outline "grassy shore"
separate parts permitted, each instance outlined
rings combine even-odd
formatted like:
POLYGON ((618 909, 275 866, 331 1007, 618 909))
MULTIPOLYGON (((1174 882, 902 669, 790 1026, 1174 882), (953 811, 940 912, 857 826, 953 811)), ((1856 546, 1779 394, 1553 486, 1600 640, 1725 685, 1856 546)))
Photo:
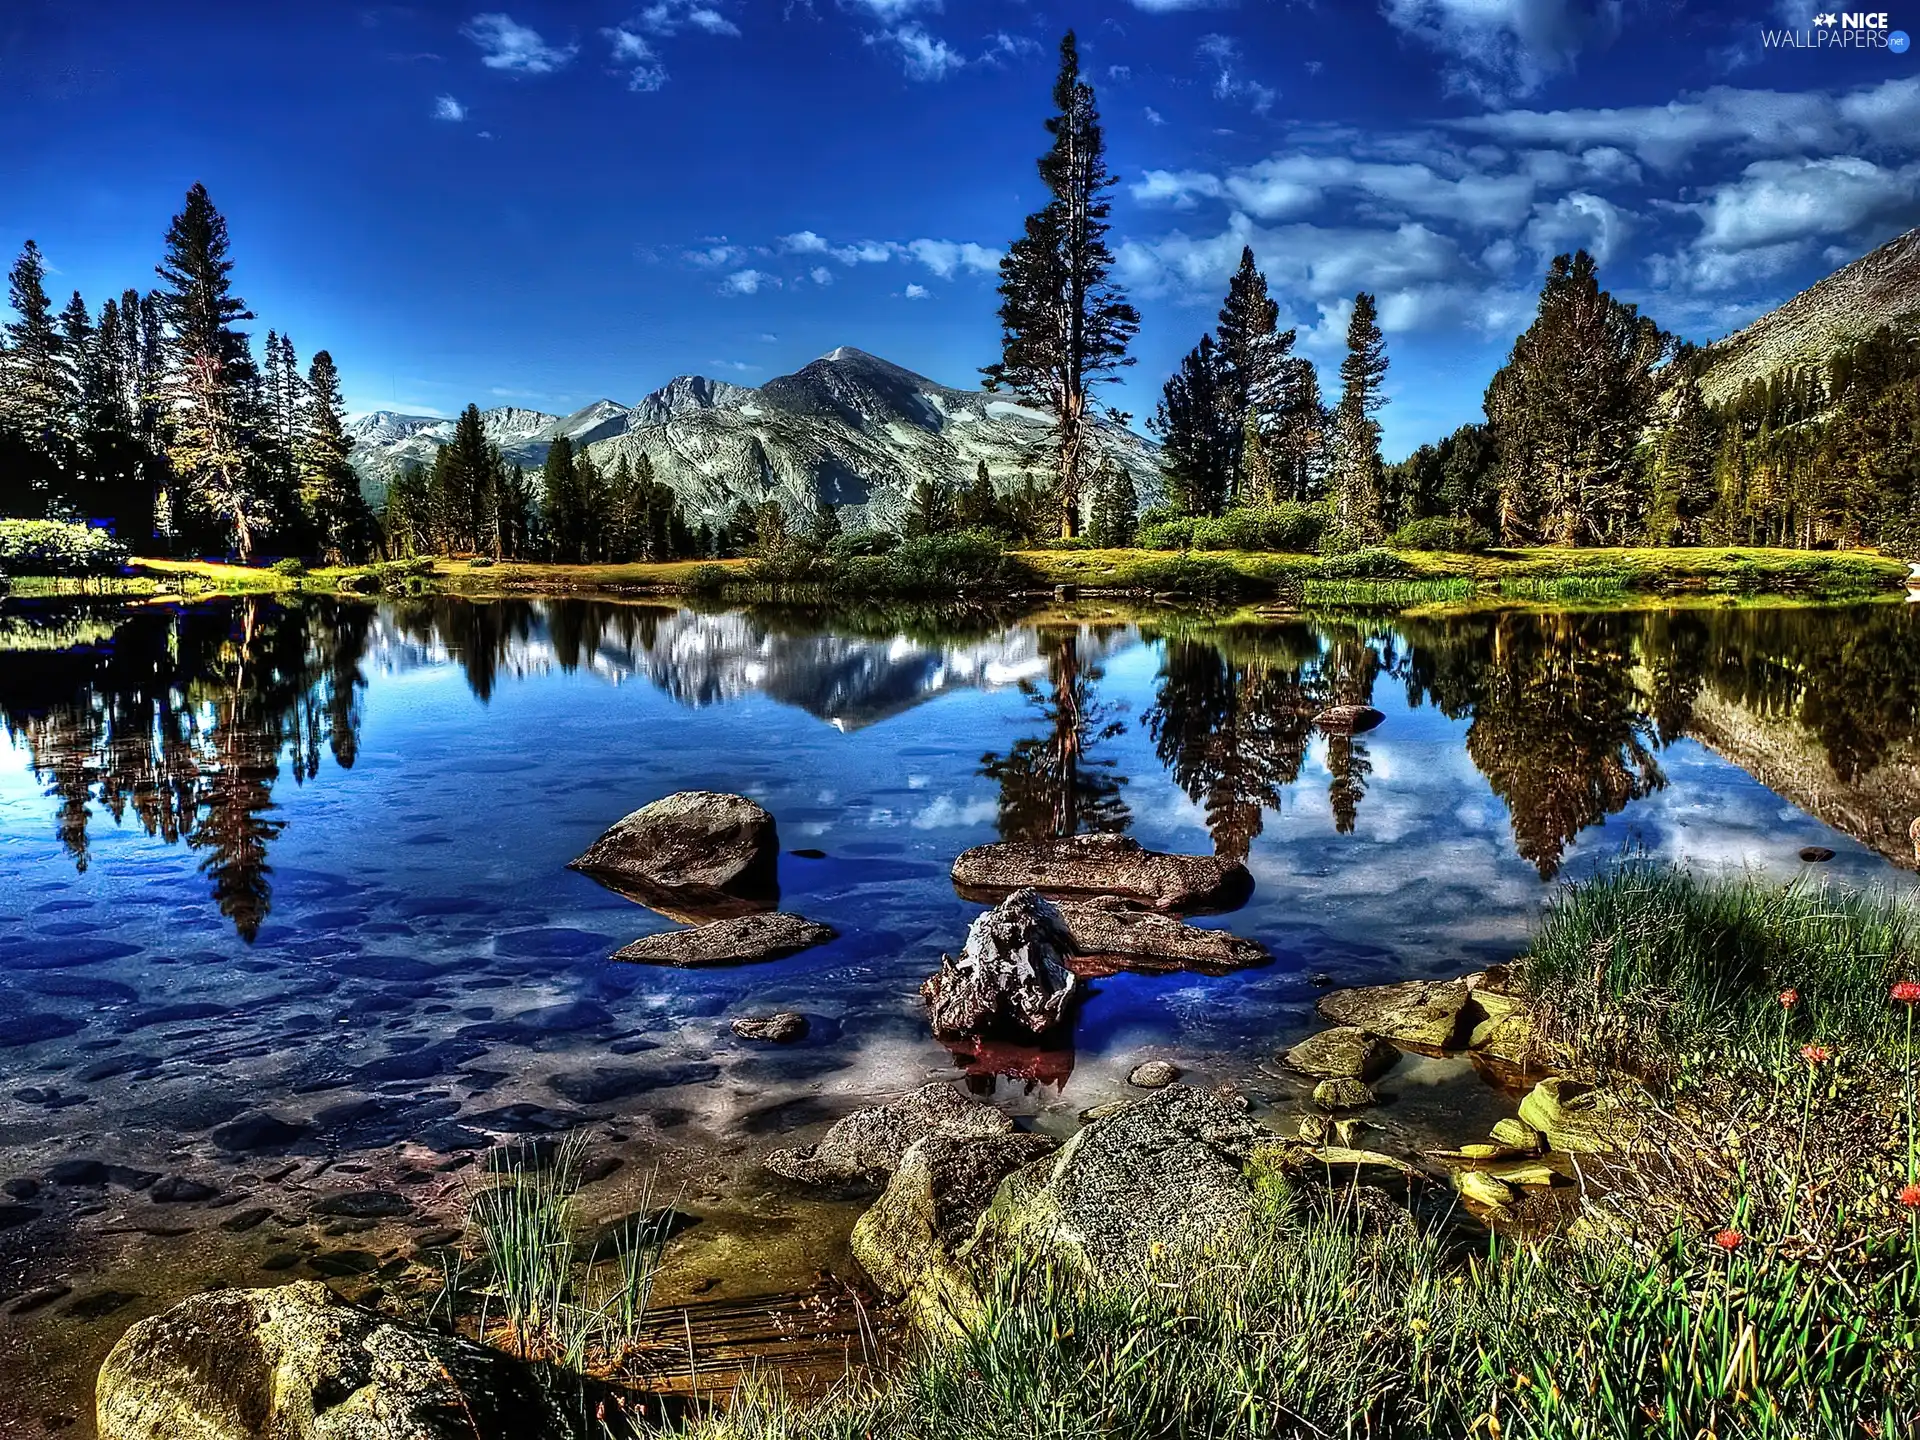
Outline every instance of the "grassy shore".
MULTIPOLYGON (((989 591, 997 598, 1069 587, 1082 593, 1217 604, 1274 600, 1310 608, 1440 609, 1629 603, 1646 598, 1786 597, 1811 600, 1841 600, 1898 594, 1907 575, 1904 561, 1874 553, 1717 548, 1625 549, 1518 549, 1477 555, 1378 550, 1338 557, 1256 552, 1162 552, 1139 550, 1024 550, 994 561, 989 591)), ((19 596, 87 593, 139 595, 322 592, 457 594, 479 598, 540 594, 711 594, 725 598, 858 601, 862 574, 798 581, 751 559, 588 565, 436 559, 352 567, 320 567, 301 573, 207 561, 140 558, 125 576, 94 578, 18 576, 8 591, 19 596)), ((939 554, 923 576, 908 563, 887 573, 891 598, 951 598, 966 585, 939 554)))

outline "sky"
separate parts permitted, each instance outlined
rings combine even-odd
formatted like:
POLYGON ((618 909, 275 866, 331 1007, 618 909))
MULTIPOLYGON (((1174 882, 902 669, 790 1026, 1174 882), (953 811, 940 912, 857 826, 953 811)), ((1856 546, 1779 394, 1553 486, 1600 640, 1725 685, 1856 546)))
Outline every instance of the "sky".
MULTIPOLYGON (((1167 374, 1214 320, 1227 275, 1249 243, 1331 394, 1352 294, 1377 294, 1391 359, 1383 424, 1389 459, 1478 417, 1484 386, 1527 321, 1550 256, 1583 245, 1599 260, 1603 283, 1688 340, 1715 339, 1920 220, 1920 54, 1856 27, 1843 45, 1797 0, 647 0, 402 6, 6 0, 0 32, 0 252, 38 241, 58 299, 151 285, 165 227, 191 182, 203 181, 230 223, 237 293, 304 356, 326 347, 342 369, 351 408, 451 414, 470 401, 563 413, 605 396, 627 403, 683 372, 754 385, 849 344, 961 387, 998 356, 995 263, 1043 195, 1036 171, 1061 33, 1075 28, 1109 138, 1117 277, 1143 313, 1134 366, 1104 397, 1144 425, 1167 374), (1829 44, 1769 47, 1783 29, 1829 44)), ((1886 30, 1920 33, 1920 0, 1892 0, 1886 30)))

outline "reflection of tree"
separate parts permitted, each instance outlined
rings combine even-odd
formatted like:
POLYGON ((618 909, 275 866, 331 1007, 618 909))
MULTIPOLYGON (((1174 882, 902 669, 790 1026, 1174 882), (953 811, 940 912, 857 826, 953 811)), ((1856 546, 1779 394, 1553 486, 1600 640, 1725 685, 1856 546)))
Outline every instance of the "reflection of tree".
MULTIPOLYGON (((1328 706, 1370 705, 1381 661, 1372 644, 1359 632, 1342 628, 1330 637, 1320 665, 1321 692, 1328 706)), ((1351 834, 1355 828, 1359 804, 1366 792, 1367 778, 1372 772, 1367 746, 1361 736, 1337 731, 1328 735, 1327 764, 1330 775, 1329 798, 1338 834, 1351 834)))
POLYGON ((1023 692, 1045 722, 1045 734, 1017 741, 1006 755, 986 754, 982 760, 982 773, 1000 784, 999 827, 1003 840, 1033 840, 1082 832, 1122 832, 1132 820, 1121 791, 1126 778, 1113 773, 1114 760, 1093 755, 1094 747, 1124 732, 1125 726, 1093 694, 1102 671, 1081 662, 1079 630, 1042 630, 1037 638, 1048 668, 1049 686, 1045 693, 1030 681, 1020 683, 1023 692))
POLYGON ((0 721, 24 744, 35 771, 57 802, 57 830, 79 868, 86 868, 91 817, 97 805, 119 822, 130 812, 148 834, 204 852, 201 863, 218 904, 244 938, 254 939, 271 903, 267 850, 282 824, 268 817, 283 753, 298 784, 316 773, 323 746, 344 769, 355 757, 361 668, 371 610, 322 600, 287 607, 255 597, 226 604, 135 611, 99 646, 8 655, 0 688, 0 721))
POLYGON ((1314 703, 1299 658, 1270 658, 1268 646, 1259 647, 1252 658, 1229 654, 1227 644, 1210 639, 1180 637, 1167 640, 1155 706, 1145 716, 1159 757, 1183 792, 1204 808, 1217 855, 1243 861, 1263 827, 1263 811, 1280 809, 1282 790, 1297 779, 1310 735, 1314 703))

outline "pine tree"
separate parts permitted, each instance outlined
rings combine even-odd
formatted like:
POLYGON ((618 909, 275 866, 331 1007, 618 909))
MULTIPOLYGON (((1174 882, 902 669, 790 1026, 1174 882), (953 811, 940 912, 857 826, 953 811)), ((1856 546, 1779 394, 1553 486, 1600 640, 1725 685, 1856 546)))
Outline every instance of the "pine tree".
POLYGON ((1359 544, 1375 544, 1382 538, 1382 503, 1383 465, 1380 452, 1380 427, 1374 416, 1385 402, 1379 390, 1388 364, 1373 295, 1360 291, 1355 301, 1347 332, 1347 353, 1341 365, 1342 394, 1335 413, 1334 454, 1334 527, 1347 541, 1359 544))
POLYGON ((973 481, 961 493, 956 503, 957 520, 962 528, 992 529, 999 525, 1003 518, 992 483, 986 460, 982 458, 978 461, 973 481))
POLYGON ((589 564, 605 557, 606 529, 609 506, 609 492, 606 478, 586 447, 582 447, 575 455, 576 490, 580 505, 579 519, 580 559, 589 564))
POLYGON ((434 548, 436 525, 432 507, 432 481, 419 464, 410 461, 393 478, 389 484, 381 519, 387 556, 395 559, 428 553, 434 548))
POLYGON ((1138 521, 1138 497, 1132 478, 1125 468, 1106 457, 1095 477, 1090 533, 1095 544, 1104 548, 1122 548, 1133 544, 1138 521))
POLYGON ((910 494, 903 524, 903 534, 909 538, 947 533, 956 527, 956 517, 954 499, 948 487, 935 479, 923 478, 916 482, 910 494))
POLYGON ((352 563, 364 558, 370 546, 372 519, 350 461, 351 441, 345 430, 345 407, 338 374, 330 353, 322 349, 314 354, 304 386, 307 397, 295 441, 300 499, 322 556, 333 563, 352 563))
POLYGON ((571 442, 568 436, 560 435, 552 442, 543 465, 542 518, 552 559, 564 563, 578 563, 583 548, 585 518, 571 442))
POLYGON ((1054 418, 1054 468, 1060 509, 1060 534, 1078 534, 1082 476, 1094 407, 1091 389, 1131 362, 1127 349, 1140 317, 1109 277, 1115 260, 1107 243, 1110 189, 1116 181, 1106 166, 1103 137, 1092 87, 1082 78, 1075 35, 1069 30, 1060 47, 1061 64, 1053 95, 1056 112, 1046 123, 1054 142, 1038 167, 1051 199, 1026 221, 1023 235, 1011 245, 1000 266, 1002 359, 983 370, 989 390, 1005 388, 1044 406, 1054 418))
POLYGON ((0 421, 49 454, 57 450, 69 395, 62 341, 45 288, 45 262, 35 242, 28 240, 9 274, 9 303, 17 318, 5 325, 5 346, 0 351, 0 421))
POLYGON ((1700 392, 1695 366, 1681 361, 1682 369, 1673 391, 1672 408, 1660 438, 1655 476, 1655 513, 1651 538, 1658 544, 1694 545, 1700 543, 1703 523, 1714 501, 1713 475, 1716 444, 1712 417, 1700 392))
POLYGON ((1277 494, 1304 504, 1323 498, 1328 464, 1329 419, 1321 395, 1317 370, 1311 361, 1296 356, 1281 366, 1281 395, 1273 433, 1272 460, 1277 494))
POLYGON ((510 468, 503 465, 498 468, 498 481, 492 509, 494 559, 525 558, 533 553, 535 543, 534 524, 535 510, 531 484, 522 465, 516 461, 510 468))
POLYGON ((822 498, 814 509, 808 530, 807 541, 814 549, 825 550, 843 534, 843 526, 836 507, 830 502, 822 498))
POLYGON ((1267 434, 1276 423, 1285 404, 1289 361, 1297 333, 1277 329, 1278 305, 1269 295, 1266 277, 1256 267, 1251 246, 1244 247, 1240 264, 1230 282, 1217 333, 1221 367, 1222 406, 1242 437, 1232 459, 1230 493, 1239 504, 1269 504, 1276 498, 1265 453, 1267 434))
POLYGON ((156 271, 163 284, 154 297, 166 337, 166 402, 173 433, 169 456, 184 488, 187 507, 214 520, 243 563, 251 558, 257 538, 273 523, 260 484, 258 418, 254 406, 258 374, 237 321, 254 318, 231 289, 228 228, 202 185, 195 183, 166 234, 166 257, 156 271))
POLYGON ((1167 382, 1151 427, 1163 443, 1161 462, 1170 498, 1189 516, 1219 515, 1230 499, 1235 464, 1242 436, 1241 423, 1231 413, 1222 359, 1209 334, 1183 360, 1178 370, 1167 382))

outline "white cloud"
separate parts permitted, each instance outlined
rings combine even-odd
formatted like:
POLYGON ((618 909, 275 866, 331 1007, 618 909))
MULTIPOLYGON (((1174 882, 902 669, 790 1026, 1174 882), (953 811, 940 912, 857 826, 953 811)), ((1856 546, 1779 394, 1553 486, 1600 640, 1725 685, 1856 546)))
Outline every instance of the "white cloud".
POLYGON ((1445 79, 1449 90, 1495 101, 1536 92, 1549 77, 1571 68, 1580 52, 1591 44, 1609 42, 1619 31, 1623 0, 1384 0, 1383 14, 1391 25, 1449 58, 1445 79))
POLYGON ((1615 257, 1632 229, 1632 216, 1608 200, 1590 193, 1577 191, 1555 201, 1537 205, 1524 233, 1528 246, 1542 258, 1578 249, 1586 249, 1600 265, 1615 257))
POLYGON ((989 45, 980 58, 982 64, 1001 65, 1037 57, 1042 53, 1043 47, 1032 38, 1003 31, 996 31, 989 39, 989 45))
POLYGON ((787 254, 828 257, 846 266, 881 263, 900 258, 918 262, 943 279, 963 269, 984 273, 997 272, 1001 252, 975 243, 922 238, 906 242, 862 240, 836 245, 814 231, 805 230, 780 237, 778 247, 787 254))
POLYGON ((437 120, 457 123, 465 120, 467 113, 466 108, 454 96, 442 94, 436 98, 432 117, 437 120))
POLYGON ((1703 224, 1700 245, 1718 251, 1742 251, 1808 239, 1854 233, 1879 220, 1909 214, 1920 195, 1920 163, 1890 169, 1853 155, 1836 157, 1757 161, 1747 166, 1738 180, 1718 187, 1701 209, 1703 224))
POLYGON ((833 272, 824 266, 815 267, 809 272, 811 280, 817 285, 822 286, 832 285, 834 279, 833 272))
POLYGON ((990 274, 997 273, 1001 257, 999 251, 971 242, 959 242, 922 238, 907 243, 905 250, 939 278, 947 278, 961 269, 990 274))
POLYGON ((1229 199, 1238 208, 1262 220, 1302 217, 1325 207, 1331 194, 1346 192, 1358 198, 1362 209, 1389 218, 1413 216, 1446 220, 1478 229, 1518 226, 1527 216, 1537 188, 1534 177, 1520 173, 1493 175, 1467 170, 1456 176, 1443 175, 1424 163, 1395 163, 1356 160, 1347 155, 1297 151, 1272 157, 1219 177, 1202 172, 1148 171, 1131 189, 1138 202, 1191 210, 1202 199, 1229 199))
POLYGON ((1150 106, 1144 108, 1144 116, 1149 124, 1158 127, 1168 124, 1163 115, 1154 108, 1150 106))
POLYGON ((854 4, 868 11, 881 21, 892 24, 922 9, 938 11, 942 8, 941 0, 851 0, 854 4))
POLYGON ((1234 0, 1129 0, 1134 8, 1151 13, 1159 14, 1189 11, 1229 8, 1234 0))
POLYGON ((703 268, 720 268, 736 262, 747 254, 743 248, 726 243, 723 238, 708 242, 704 248, 682 252, 688 263, 703 268))
POLYGON ((722 295, 737 296, 751 296, 764 287, 778 288, 780 282, 778 278, 753 268, 745 268, 729 274, 721 283, 718 290, 722 295))
POLYGON ((532 28, 517 23, 508 14, 492 12, 475 15, 461 32, 482 51, 482 64, 489 68, 529 74, 544 74, 559 70, 571 62, 578 50, 577 45, 550 45, 532 28))
POLYGON ((617 27, 603 32, 612 44, 612 58, 618 64, 627 68, 629 89, 642 94, 657 91, 665 84, 668 77, 664 66, 645 37, 628 29, 617 27))
POLYGON ((1201 199, 1218 199, 1225 193, 1223 184, 1218 177, 1204 172, 1186 171, 1147 170, 1131 187, 1131 195, 1136 202, 1146 205, 1162 205, 1181 210, 1192 210, 1201 199))
POLYGON ((964 55, 917 23, 910 23, 865 36, 868 45, 890 47, 898 53, 908 79, 937 82, 968 63, 964 55))
POLYGON ((925 299, 930 297, 931 293, 927 288, 917 283, 909 283, 902 293, 904 298, 911 299, 925 299))
POLYGON ((641 10, 634 23, 652 34, 668 37, 690 28, 709 34, 736 37, 741 33, 737 25, 725 15, 716 0, 655 0, 641 10))
POLYGON ((1277 97, 1277 91, 1245 76, 1242 72, 1242 57, 1238 44, 1232 38, 1218 34, 1208 34, 1202 38, 1197 48, 1200 58, 1212 65, 1215 71, 1212 93, 1219 100, 1244 102, 1257 114, 1266 114, 1277 97))

